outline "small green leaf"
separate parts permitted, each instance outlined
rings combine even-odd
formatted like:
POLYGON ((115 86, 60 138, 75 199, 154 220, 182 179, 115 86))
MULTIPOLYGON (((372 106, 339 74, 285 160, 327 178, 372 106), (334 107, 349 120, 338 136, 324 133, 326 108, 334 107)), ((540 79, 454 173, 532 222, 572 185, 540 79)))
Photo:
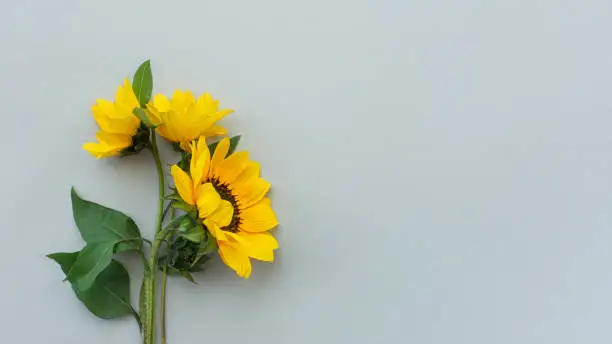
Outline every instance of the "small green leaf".
POLYGON ((145 126, 149 128, 156 128, 157 126, 152 123, 148 117, 145 112, 142 108, 134 108, 133 113, 136 117, 140 119, 145 126))
MULTIPOLYGON (((131 313, 137 316, 130 302, 130 280, 129 275, 123 265, 118 262, 113 260, 104 271, 101 272, 89 290, 83 291, 79 290, 73 285, 72 287, 78 299, 88 308, 90 312, 99 317, 105 319, 111 319, 126 315, 131 313)), ((77 260, 78 252, 72 253, 56 253, 46 256, 56 261, 61 267, 66 275, 77 260)))
POLYGON ((111 263, 116 242, 104 242, 100 243, 87 245, 79 254, 76 260, 67 275, 66 279, 70 281, 77 290, 81 291, 85 291, 91 288, 99 274, 111 263))
MULTIPOLYGON (((236 149, 241 137, 240 135, 237 135, 230 138, 230 144, 228 152, 226 156, 226 157, 232 154, 236 149)), ((208 145, 210 152, 211 156, 213 155, 219 142, 220 141, 212 143, 208 145)))
POLYGON ((74 220, 84 240, 89 244, 94 244, 106 242, 116 242, 121 241, 116 248, 115 252, 121 252, 140 249, 141 245, 141 234, 135 222, 128 216, 120 212, 80 198, 73 187, 71 193, 74 220))
POLYGON ((133 80, 132 87, 140 106, 144 108, 149 101, 151 97, 153 85, 153 79, 150 64, 150 60, 147 60, 139 66, 134 76, 133 80))

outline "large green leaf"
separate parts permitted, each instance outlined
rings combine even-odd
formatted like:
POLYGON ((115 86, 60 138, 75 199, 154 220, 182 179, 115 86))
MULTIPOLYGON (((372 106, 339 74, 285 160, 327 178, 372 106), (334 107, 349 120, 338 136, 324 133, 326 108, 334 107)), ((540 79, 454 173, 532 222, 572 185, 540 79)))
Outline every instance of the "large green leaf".
POLYGON ((67 253, 55 253, 47 255, 47 257, 57 262, 66 276, 74 264, 80 252, 78 250, 77 252, 67 253))
POLYGON ((132 86, 134 92, 140 104, 140 106, 144 108, 149 101, 151 97, 153 85, 153 79, 149 59, 139 66, 134 76, 132 86))
MULTIPOLYGON (((226 156, 228 156, 232 154, 236 149, 241 137, 240 135, 237 135, 230 138, 230 144, 228 152, 226 156)), ((213 155, 219 142, 220 141, 208 145, 211 157, 213 155)))
MULTIPOLYGON (((84 291, 77 289, 73 284, 72 287, 77 297, 89 310, 93 314, 101 318, 108 319, 116 318, 131 313, 137 316, 131 305, 130 298, 130 279, 128 273, 121 263, 113 260, 106 269, 101 272, 89 290, 84 291)), ((68 274, 77 259, 79 252, 72 253, 56 253, 48 255, 49 258, 54 260, 58 263, 65 274, 68 274)))
POLYGON ((71 193, 74 220, 84 240, 89 244, 95 244, 105 242, 116 242, 121 241, 116 247, 115 252, 121 252, 140 249, 141 245, 141 234, 135 222, 128 216, 120 212, 80 198, 73 187, 71 193))
POLYGON ((67 275, 66 279, 70 281, 78 290, 85 291, 91 288, 99 274, 109 265, 112 259, 116 242, 102 242, 100 243, 88 245, 80 252, 67 275))

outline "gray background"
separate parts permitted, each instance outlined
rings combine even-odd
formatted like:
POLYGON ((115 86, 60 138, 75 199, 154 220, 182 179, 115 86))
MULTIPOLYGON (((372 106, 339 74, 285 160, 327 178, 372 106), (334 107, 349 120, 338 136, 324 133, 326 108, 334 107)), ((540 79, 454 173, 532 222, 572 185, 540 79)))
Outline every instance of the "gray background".
MULTIPOLYGON (((137 343, 140 338, 133 319, 106 322, 93 317, 77 302, 59 269, 45 253, 78 249, 82 245, 71 218, 69 188, 74 184, 83 196, 131 214, 150 238, 155 210, 156 178, 151 156, 97 161, 80 148, 97 131, 89 109, 97 97, 111 98, 120 82, 148 57, 152 59, 156 91, 168 93, 177 87, 209 92, 237 112, 223 122, 231 133, 244 133, 243 148, 262 164, 265 177, 273 183, 273 202, 282 226, 276 233, 282 246, 275 265, 256 264, 251 280, 241 280, 218 261, 198 277, 199 286, 176 278, 169 283, 169 340, 171 344, 202 342, 245 343, 609 343, 612 339, 612 273, 610 269, 612 238, 612 106, 610 102, 612 2, 589 0, 494 1, 490 0, 385 1, 377 0, 141 1, 4 1, 0 16, 0 79, 2 179, 0 323, 2 341, 13 343, 137 343)), ((134 258, 124 257, 135 277, 141 273, 134 258)), ((134 295, 140 279, 133 278, 134 295)))

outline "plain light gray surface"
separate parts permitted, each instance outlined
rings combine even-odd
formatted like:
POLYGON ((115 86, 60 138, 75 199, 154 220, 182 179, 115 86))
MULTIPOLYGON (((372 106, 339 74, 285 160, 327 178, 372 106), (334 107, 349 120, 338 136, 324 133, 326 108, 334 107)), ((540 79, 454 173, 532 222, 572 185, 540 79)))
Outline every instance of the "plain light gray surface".
MULTIPOLYGON (((69 188, 74 184, 83 196, 131 214, 150 238, 155 210, 156 178, 150 154, 123 160, 95 160, 80 148, 97 131, 89 109, 97 97, 110 98, 121 81, 149 56, 152 60, 156 91, 168 93, 177 87, 210 92, 237 112, 224 121, 231 133, 245 134, 241 147, 262 163, 264 176, 273 183, 273 203, 283 228, 276 232, 282 247, 275 265, 256 264, 252 278, 243 282, 217 260, 208 272, 198 275, 199 286, 174 278, 169 284, 169 343, 471 343, 607 343, 611 341, 612 303, 612 106, 610 99, 612 76, 612 2, 589 0, 495 1, 491 0, 383 1, 379 0, 141 1, 22 1, 4 2, 0 14, 0 87, 2 160, 0 326, 4 343, 138 343, 139 335, 133 319, 106 322, 93 317, 77 302, 56 265, 44 257, 45 253, 80 249, 81 242, 70 215, 69 188)), ((135 260, 126 258, 133 276, 141 276, 135 260)), ((134 297, 140 280, 133 277, 134 297)))

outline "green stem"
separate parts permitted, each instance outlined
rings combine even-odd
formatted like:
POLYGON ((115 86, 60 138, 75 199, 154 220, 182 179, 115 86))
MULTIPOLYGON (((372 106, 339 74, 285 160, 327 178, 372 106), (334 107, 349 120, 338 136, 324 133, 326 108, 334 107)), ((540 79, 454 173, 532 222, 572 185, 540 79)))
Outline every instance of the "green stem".
POLYGON ((156 227, 156 234, 161 231, 162 227, 164 204, 164 194, 165 188, 164 173, 161 160, 158 149, 157 144, 157 136, 155 132, 152 133, 151 148, 154 157, 157 169, 158 177, 158 188, 159 196, 158 209, 158 213, 156 227))
POLYGON ((167 272, 167 266, 164 265, 162 273, 162 284, 161 297, 162 301, 161 308, 161 330, 162 344, 167 344, 166 339, 166 294, 167 272))
MULTIPOLYGON (((166 339, 166 296, 167 274, 167 266, 165 265, 162 271, 162 286, 161 297, 162 301, 161 310, 161 328, 162 344, 167 344, 166 339)), ((175 209, 171 206, 169 215, 171 220, 173 220, 175 215, 175 209)))
POLYGON ((165 187, 164 174, 156 140, 156 134, 154 131, 151 136, 151 143, 150 147, 157 167, 159 195, 157 220, 155 229, 156 233, 150 253, 148 266, 145 271, 141 293, 141 306, 142 304, 141 314, 143 341, 144 344, 155 344, 156 335, 155 327, 156 319, 156 288, 158 264, 158 251, 165 237, 162 230, 164 194, 165 187))

